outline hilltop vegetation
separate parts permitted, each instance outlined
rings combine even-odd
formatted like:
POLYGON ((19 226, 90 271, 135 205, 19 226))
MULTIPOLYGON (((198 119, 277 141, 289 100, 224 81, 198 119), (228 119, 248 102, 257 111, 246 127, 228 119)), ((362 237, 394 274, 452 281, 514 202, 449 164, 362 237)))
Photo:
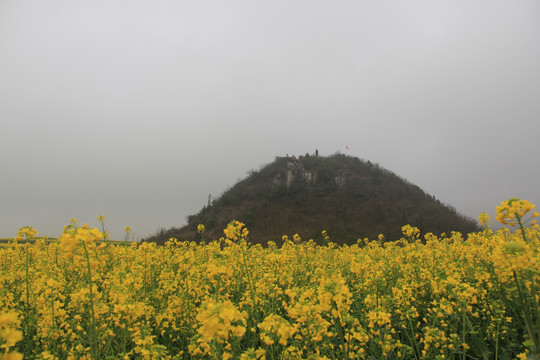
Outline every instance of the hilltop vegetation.
POLYGON ((253 171, 196 214, 187 217, 187 226, 163 231, 147 240, 161 242, 173 237, 184 240, 198 239, 197 224, 205 224, 208 239, 223 237, 222 230, 232 219, 241 220, 250 230, 252 239, 259 243, 280 240, 285 233, 290 236, 297 233, 303 238, 321 241, 321 231, 326 230, 336 242, 351 244, 366 237, 373 239, 382 233, 388 241, 398 239, 401 235, 401 227, 406 224, 418 227, 424 233, 440 234, 455 231, 466 233, 477 230, 476 222, 461 215, 452 207, 444 204, 394 173, 370 162, 341 154, 324 157, 308 154, 298 157, 276 157, 275 161, 262 167, 259 171, 253 171))

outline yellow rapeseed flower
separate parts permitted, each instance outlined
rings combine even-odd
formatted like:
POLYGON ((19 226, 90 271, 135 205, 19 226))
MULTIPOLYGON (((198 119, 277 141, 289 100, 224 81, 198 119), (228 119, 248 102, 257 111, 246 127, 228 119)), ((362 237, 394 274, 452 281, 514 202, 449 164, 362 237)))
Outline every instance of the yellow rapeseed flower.
POLYGON ((293 326, 285 319, 278 315, 274 314, 270 314, 264 319, 262 323, 258 325, 258 328, 261 329, 260 338, 265 344, 269 346, 277 342, 282 346, 286 346, 289 340, 298 330, 293 326))
POLYGON ((403 234, 407 237, 411 239, 415 239, 419 237, 420 231, 419 229, 410 225, 406 225, 401 228, 403 234))
POLYGON ((223 230, 226 237, 228 239, 232 241, 237 241, 240 239, 247 240, 247 235, 248 237, 249 231, 244 226, 246 225, 245 224, 235 220, 228 224, 226 229, 223 230))
MULTIPOLYGON (((521 200, 518 198, 513 198, 506 201, 501 202, 501 204, 496 207, 496 217, 497 221, 503 224, 508 225, 513 224, 513 221, 521 219, 526 214, 530 211, 535 208, 535 205, 531 203, 526 200, 521 200)), ((539 214, 535 212, 532 216, 539 214)))
POLYGON ((204 233, 205 229, 205 226, 203 224, 199 224, 197 227, 197 231, 199 234, 204 233))
POLYGON ((32 239, 38 234, 37 230, 35 228, 28 226, 26 226, 21 228, 17 231, 17 236, 13 239, 18 240, 19 240, 28 239, 26 240, 32 239))
POLYGON ((19 316, 14 312, 8 312, 6 313, 0 313, 0 338, 3 342, 0 346, 0 348, 4 349, 4 353, 1 358, 4 359, 19 360, 23 358, 23 355, 18 352, 14 351, 10 351, 10 348, 13 348, 17 343, 23 339, 23 332, 17 329, 20 325, 19 316))
POLYGON ((478 217, 478 219, 479 223, 485 227, 489 227, 488 226, 490 223, 490 217, 488 213, 482 212, 481 212, 478 217))

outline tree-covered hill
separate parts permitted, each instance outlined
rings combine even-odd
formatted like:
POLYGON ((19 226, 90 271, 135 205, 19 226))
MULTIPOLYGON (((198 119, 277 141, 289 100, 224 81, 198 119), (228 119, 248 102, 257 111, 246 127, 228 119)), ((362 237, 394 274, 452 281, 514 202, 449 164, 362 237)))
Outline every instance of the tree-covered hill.
POLYGON ((477 224, 472 220, 461 215, 453 208, 440 202, 433 196, 427 194, 417 186, 401 178, 392 172, 370 162, 341 154, 325 157, 307 154, 299 157, 279 157, 259 170, 250 172, 248 176, 229 189, 198 213, 187 217, 187 226, 163 231, 146 240, 163 242, 173 236, 181 240, 198 240, 197 224, 205 224, 207 239, 217 239, 223 236, 223 230, 229 221, 238 220, 246 224, 250 232, 250 238, 253 243, 265 243, 270 240, 279 242, 283 234, 291 236, 297 233, 304 239, 322 240, 321 231, 326 230, 334 242, 349 244, 366 237, 373 239, 382 233, 388 241, 398 239, 401 235, 401 226, 408 224, 419 227, 422 233, 431 232, 437 234, 458 231, 465 233, 477 230, 477 224))

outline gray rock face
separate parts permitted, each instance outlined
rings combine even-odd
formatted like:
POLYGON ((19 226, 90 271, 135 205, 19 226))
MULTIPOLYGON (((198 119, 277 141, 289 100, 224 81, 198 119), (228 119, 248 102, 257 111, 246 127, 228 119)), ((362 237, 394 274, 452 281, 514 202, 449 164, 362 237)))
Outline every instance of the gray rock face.
POLYGON ((311 170, 306 170, 300 160, 294 159, 287 163, 287 169, 283 171, 276 174, 273 179, 273 184, 278 186, 279 185, 285 185, 288 190, 296 181, 302 181, 302 183, 308 186, 312 186, 317 183, 318 175, 317 171, 311 170))

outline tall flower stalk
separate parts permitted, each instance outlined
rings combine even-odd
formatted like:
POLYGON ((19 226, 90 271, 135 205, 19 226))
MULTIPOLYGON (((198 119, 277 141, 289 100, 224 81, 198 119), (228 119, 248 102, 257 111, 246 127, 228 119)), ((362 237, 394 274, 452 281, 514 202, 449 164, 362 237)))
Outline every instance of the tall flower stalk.
MULTIPOLYGON (((30 295, 31 291, 30 286, 30 277, 29 273, 30 265, 30 257, 29 250, 31 245, 30 241, 35 239, 35 235, 39 233, 34 228, 29 226, 25 226, 17 231, 17 236, 13 239, 18 241, 25 240, 25 281, 26 293, 25 316, 25 336, 27 339, 27 346, 30 342, 31 332, 31 325, 36 326, 35 322, 36 318, 33 313, 34 313, 30 300, 30 295)), ((25 353, 29 353, 26 350, 25 353)))
MULTIPOLYGON (((518 198, 513 198, 503 202, 496 208, 497 214, 497 220, 504 225, 515 226, 516 221, 523 239, 522 243, 515 241, 504 243, 501 255, 507 258, 515 285, 518 293, 518 300, 526 327, 529 339, 526 341, 526 345, 531 348, 533 354, 540 356, 540 302, 537 290, 537 276, 532 275, 527 287, 521 278, 524 277, 524 273, 538 274, 538 269, 530 268, 525 260, 524 256, 527 248, 532 240, 527 236, 527 232, 524 223, 524 216, 534 209, 535 205, 525 200, 521 200, 518 198)), ((540 214, 534 211, 528 221, 531 220, 531 227, 538 230, 538 225, 537 220, 532 220, 540 214)))
POLYGON ((89 301, 90 317, 89 332, 90 352, 92 359, 100 359, 100 353, 98 339, 98 328, 96 322, 92 274, 92 268, 89 249, 91 245, 95 250, 95 241, 104 239, 104 235, 97 229, 89 227, 86 223, 81 227, 77 227, 76 222, 72 220, 71 225, 66 228, 63 234, 59 237, 60 247, 72 256, 79 256, 74 254, 75 249, 80 245, 82 245, 84 256, 84 260, 86 267, 86 278, 89 294, 89 301))

